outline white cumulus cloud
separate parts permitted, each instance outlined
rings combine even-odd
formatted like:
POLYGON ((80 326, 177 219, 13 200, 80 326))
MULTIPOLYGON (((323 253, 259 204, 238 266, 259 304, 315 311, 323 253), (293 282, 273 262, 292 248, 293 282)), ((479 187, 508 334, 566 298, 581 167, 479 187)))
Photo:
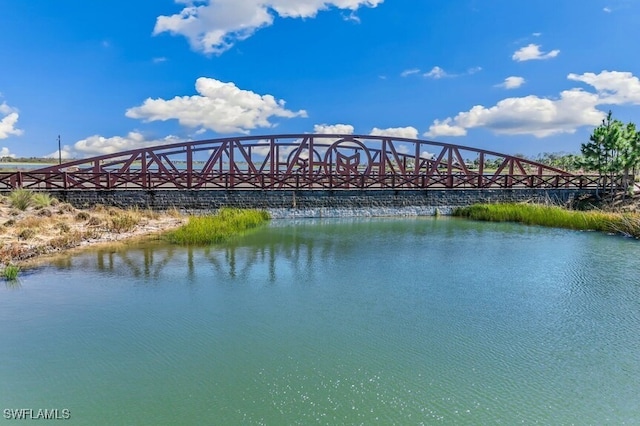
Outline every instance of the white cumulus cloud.
POLYGON ((247 133, 254 128, 270 128, 275 126, 269 120, 273 117, 290 118, 307 116, 306 111, 302 110, 296 112, 285 109, 285 101, 276 99, 271 95, 262 95, 238 88, 233 82, 222 82, 211 78, 201 77, 196 80, 196 90, 199 95, 189 96, 177 96, 170 100, 149 98, 140 106, 128 109, 125 113, 127 117, 144 120, 148 122, 155 121, 178 120, 181 125, 192 128, 203 128, 212 130, 218 133, 247 133))
POLYGON ((11 158, 15 158, 16 156, 16 155, 11 153, 9 149, 6 147, 2 147, 0 150, 0 158, 4 158, 8 157, 11 158))
POLYGON ((490 108, 478 104, 469 110, 443 120, 435 120, 425 135, 430 137, 445 136, 464 136, 470 128, 487 128, 498 134, 528 134, 541 137, 564 133, 574 133, 579 127, 599 125, 606 113, 596 108, 601 105, 616 105, 631 104, 640 105, 640 80, 629 72, 603 71, 599 73, 568 74, 568 80, 583 82, 595 88, 595 93, 578 88, 562 91, 558 98, 543 98, 533 95, 503 99, 490 108))
POLYGON ((621 104, 640 104, 640 80, 630 72, 607 71, 603 71, 599 74, 591 73, 586 73, 579 75, 572 73, 568 75, 568 79, 570 80, 583 82, 594 87, 597 91, 600 98, 600 103, 616 105, 621 104))
POLYGON ((178 13, 170 16, 158 16, 154 30, 155 35, 165 32, 186 37, 194 50, 209 54, 220 54, 233 46, 235 42, 250 37, 258 29, 272 25, 275 17, 290 18, 314 18, 318 12, 334 8, 350 11, 348 19, 358 20, 355 13, 360 7, 376 7, 385 0, 175 0, 179 4, 183 4, 184 8, 178 13))
MULTIPOLYGON (((141 148, 181 142, 182 140, 175 136, 169 136, 159 139, 149 139, 139 132, 133 131, 124 136, 105 137, 98 135, 94 135, 76 142, 73 146, 65 145, 62 149, 62 158, 66 159, 91 157, 92 156, 111 154, 124 151, 141 148)), ((58 158, 59 153, 57 149, 56 151, 45 156, 47 158, 58 158)))
POLYGON ((561 50, 554 50, 545 53, 540 50, 541 45, 534 44, 532 43, 518 50, 513 54, 512 59, 515 61, 520 62, 532 60, 542 60, 554 58, 558 56, 561 50))
POLYGON ((465 136, 467 133, 466 129, 460 126, 453 123, 454 121, 451 117, 443 120, 438 120, 436 119, 427 132, 424 133, 424 136, 428 137, 451 136, 465 136))
POLYGON ((354 133, 354 126, 346 124, 335 124, 331 125, 323 124, 314 125, 314 133, 317 134, 349 134, 349 135, 354 133))
POLYGON ((521 87, 526 81, 523 77, 515 76, 510 76, 505 79, 503 83, 496 85, 500 87, 507 89, 515 89, 521 87))
POLYGON ((22 130, 17 128, 16 125, 19 118, 19 114, 17 110, 3 102, 0 106, 0 139, 5 139, 12 135, 19 136, 23 134, 22 130))
POLYGON ((419 133, 417 129, 411 126, 406 127, 401 127, 381 129, 376 127, 371 130, 370 135, 373 136, 387 136, 392 137, 413 139, 417 139, 419 133))

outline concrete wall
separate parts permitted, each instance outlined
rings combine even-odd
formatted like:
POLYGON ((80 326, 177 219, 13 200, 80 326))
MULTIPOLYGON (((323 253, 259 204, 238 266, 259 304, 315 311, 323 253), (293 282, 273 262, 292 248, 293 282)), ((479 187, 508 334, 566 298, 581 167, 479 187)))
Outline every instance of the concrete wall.
POLYGON ((109 206, 150 208, 156 210, 164 210, 175 207, 182 210, 193 211, 210 211, 225 206, 245 208, 260 208, 282 213, 286 216, 307 217, 330 216, 332 210, 362 211, 364 215, 433 214, 436 210, 445 215, 453 208, 481 202, 519 202, 523 201, 568 203, 578 196, 592 193, 592 191, 565 189, 457 189, 455 190, 363 190, 309 191, 272 191, 250 190, 229 191, 217 190, 155 190, 151 191, 137 190, 102 191, 51 191, 50 195, 80 208, 101 204, 109 206))

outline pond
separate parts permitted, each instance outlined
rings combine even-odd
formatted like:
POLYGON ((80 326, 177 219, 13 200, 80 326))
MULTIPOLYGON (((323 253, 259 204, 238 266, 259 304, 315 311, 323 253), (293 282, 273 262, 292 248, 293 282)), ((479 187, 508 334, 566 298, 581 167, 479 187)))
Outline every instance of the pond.
POLYGON ((635 424, 640 422, 640 243, 616 236, 506 224, 478 223, 449 217, 277 221, 226 246, 184 248, 151 242, 120 249, 100 249, 62 258, 23 274, 18 284, 0 285, 0 399, 5 419, 17 410, 54 410, 71 417, 65 424, 211 424, 635 424))

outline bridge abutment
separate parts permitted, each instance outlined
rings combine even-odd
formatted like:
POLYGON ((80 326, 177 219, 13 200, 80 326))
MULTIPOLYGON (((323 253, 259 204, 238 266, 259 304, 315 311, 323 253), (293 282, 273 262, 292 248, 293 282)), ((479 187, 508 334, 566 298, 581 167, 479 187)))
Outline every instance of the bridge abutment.
POLYGON ((124 208, 135 207, 157 210, 167 210, 173 208, 193 212, 204 212, 217 210, 221 207, 254 208, 265 209, 276 212, 276 216, 310 217, 333 216, 332 212, 340 210, 351 216, 429 215, 435 213, 436 209, 442 214, 448 214, 452 208, 471 205, 475 203, 524 202, 551 202, 557 204, 568 204, 579 196, 592 194, 596 191, 580 189, 539 189, 520 188, 516 189, 394 190, 280 190, 276 191, 254 190, 238 190, 234 191, 214 190, 127 190, 109 191, 105 190, 83 191, 50 191, 51 195, 78 208, 86 208, 99 204, 124 208))

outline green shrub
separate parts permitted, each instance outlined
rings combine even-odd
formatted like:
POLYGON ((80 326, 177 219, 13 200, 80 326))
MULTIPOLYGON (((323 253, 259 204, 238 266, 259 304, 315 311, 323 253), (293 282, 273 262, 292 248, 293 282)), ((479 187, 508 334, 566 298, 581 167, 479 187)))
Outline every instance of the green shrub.
POLYGON ((32 203, 34 207, 39 208, 48 207, 52 205, 52 202, 53 198, 47 193, 34 193, 32 196, 32 203))
POLYGON ((33 192, 25 189, 20 188, 15 190, 10 193, 9 197, 10 201, 10 205, 16 209, 24 211, 33 204, 33 192))
POLYGON ((167 239, 173 243, 187 245, 202 245, 226 242, 241 233, 261 225, 270 219, 269 215, 266 211, 250 209, 248 210, 225 208, 221 208, 217 215, 209 216, 195 216, 190 218, 187 224, 176 230, 171 232, 167 235, 167 239))
POLYGON ((10 264, 3 269, 2 276, 5 280, 9 281, 13 281, 17 279, 18 276, 20 271, 20 267, 16 265, 10 264))

